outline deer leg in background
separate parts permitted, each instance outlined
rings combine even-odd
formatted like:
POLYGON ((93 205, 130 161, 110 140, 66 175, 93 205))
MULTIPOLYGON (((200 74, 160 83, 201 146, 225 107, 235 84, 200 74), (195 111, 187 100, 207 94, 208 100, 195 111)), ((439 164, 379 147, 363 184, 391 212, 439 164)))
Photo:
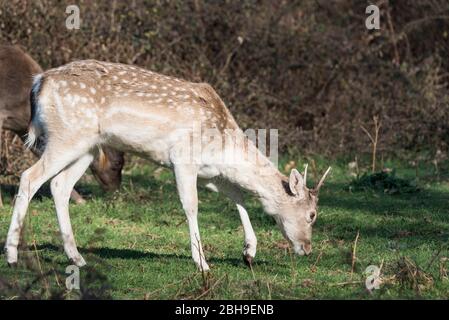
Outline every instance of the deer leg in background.
POLYGON ((214 181, 214 183, 207 183, 205 187, 215 192, 222 192, 231 200, 236 204, 242 224, 244 232, 244 237, 243 258, 245 263, 249 266, 251 265, 256 254, 257 243, 257 239, 247 212, 243 205, 244 201, 240 190, 239 190, 233 185, 227 182, 223 181, 214 181))

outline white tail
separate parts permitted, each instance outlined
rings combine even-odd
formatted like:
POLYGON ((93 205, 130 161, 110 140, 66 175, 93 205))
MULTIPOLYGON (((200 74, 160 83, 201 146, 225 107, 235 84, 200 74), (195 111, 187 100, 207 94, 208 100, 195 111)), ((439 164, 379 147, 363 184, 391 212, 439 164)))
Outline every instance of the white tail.
POLYGON ((29 200, 43 183, 52 178, 51 186, 66 252, 79 266, 85 263, 77 250, 70 223, 67 202, 68 191, 82 175, 92 160, 98 146, 108 146, 136 153, 173 169, 181 202, 188 220, 193 259, 201 270, 209 269, 203 253, 197 220, 198 203, 197 192, 197 178, 211 189, 223 192, 236 202, 245 232, 245 242, 244 253, 246 261, 251 262, 256 252, 256 238, 238 188, 244 188, 255 194, 261 201, 267 213, 273 216, 279 224, 284 235, 292 244, 297 254, 308 254, 311 250, 311 229, 316 217, 317 192, 306 187, 302 175, 294 169, 288 179, 248 140, 217 93, 207 84, 190 82, 162 75, 133 66, 88 60, 76 62, 45 72, 35 85, 39 90, 35 91, 38 117, 33 127, 38 128, 46 140, 46 149, 40 160, 23 174, 6 245, 8 262, 13 263, 17 261, 17 247, 20 231, 29 200))

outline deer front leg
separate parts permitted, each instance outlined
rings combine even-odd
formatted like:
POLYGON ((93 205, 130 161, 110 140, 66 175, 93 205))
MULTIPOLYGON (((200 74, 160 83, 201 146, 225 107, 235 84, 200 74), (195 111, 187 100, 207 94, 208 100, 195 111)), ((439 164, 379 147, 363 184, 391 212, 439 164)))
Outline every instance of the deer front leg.
POLYGON ((249 266, 251 266, 256 254, 257 243, 257 239, 251 224, 248 214, 246 210, 243 206, 238 203, 236 204, 240 217, 243 226, 245 241, 244 240, 243 256, 244 262, 249 266))
POLYGON ((86 265, 84 258, 79 253, 76 244, 70 220, 69 211, 69 200, 74 186, 87 169, 94 158, 92 154, 86 154, 57 175, 51 180, 51 191, 54 199, 62 240, 63 238, 64 249, 68 257, 79 267, 86 265))
POLYGON ((256 254, 257 243, 257 239, 247 212, 243 205, 244 200, 242 195, 239 189, 231 184, 227 182, 223 181, 217 181, 214 183, 208 183, 204 186, 209 189, 216 192, 222 192, 230 199, 236 204, 243 227, 244 233, 243 261, 248 265, 251 265, 256 254))
POLYGON ((201 242, 197 219, 198 211, 197 180, 197 174, 198 170, 195 166, 187 164, 175 164, 174 169, 178 192, 182 206, 186 214, 188 222, 190 235, 191 248, 193 260, 201 271, 208 271, 209 267, 205 259, 202 247, 201 242))

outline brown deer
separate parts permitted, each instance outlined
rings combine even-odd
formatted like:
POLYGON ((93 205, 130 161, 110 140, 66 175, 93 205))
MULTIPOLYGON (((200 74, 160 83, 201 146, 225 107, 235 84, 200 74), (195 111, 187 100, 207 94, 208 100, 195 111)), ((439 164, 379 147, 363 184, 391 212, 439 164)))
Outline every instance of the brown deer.
POLYGON ((99 149, 108 146, 143 156, 173 169, 181 203, 187 217, 193 260, 201 270, 209 270, 202 248, 197 219, 198 208, 197 181, 212 189, 223 192, 236 202, 245 234, 244 257, 250 263, 256 254, 256 238, 247 213, 244 208, 240 189, 248 190, 259 198, 266 212, 276 220, 284 236, 292 245, 298 255, 308 255, 311 251, 312 226, 317 218, 318 193, 330 168, 325 173, 315 188, 309 189, 306 185, 306 171, 303 176, 296 169, 292 170, 289 177, 283 175, 271 161, 248 140, 219 96, 208 84, 190 82, 158 74, 135 66, 87 60, 74 62, 45 72, 35 77, 31 93, 32 109, 32 119, 27 144, 31 146, 39 139, 45 140, 45 149, 39 161, 22 174, 6 244, 7 260, 9 264, 17 263, 19 238, 30 199, 44 182, 51 179, 51 189, 55 204, 65 251, 69 258, 79 266, 86 264, 76 247, 69 216, 68 203, 70 191, 92 161, 99 149))
MULTIPOLYGON (((25 139, 30 121, 30 94, 33 76, 42 72, 41 68, 29 55, 24 52, 17 46, 0 46, 0 134, 2 129, 10 130, 17 134, 20 138, 25 139)), ((92 164, 91 168, 94 175, 104 189, 110 191, 117 189, 119 187, 121 179, 121 171, 123 164, 123 153, 113 150, 109 148, 104 148, 104 161, 100 164, 98 159, 92 164)), ((78 202, 83 202, 83 198, 73 189, 72 195, 72 199, 78 202)), ((30 149, 37 155, 40 156, 42 152, 38 146, 34 146, 30 149)), ((0 141, 0 151, 1 149, 1 139, 0 141)))

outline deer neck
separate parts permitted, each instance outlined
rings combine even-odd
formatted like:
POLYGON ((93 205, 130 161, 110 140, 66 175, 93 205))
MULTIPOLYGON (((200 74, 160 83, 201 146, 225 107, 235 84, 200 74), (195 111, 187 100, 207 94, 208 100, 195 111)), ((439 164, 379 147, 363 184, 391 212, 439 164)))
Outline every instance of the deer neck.
POLYGON ((269 214, 276 214, 276 209, 284 197, 285 193, 284 185, 288 180, 267 157, 257 150, 257 156, 256 160, 242 163, 230 166, 227 167, 223 175, 233 183, 248 191, 258 197, 264 207, 265 211, 269 214))

